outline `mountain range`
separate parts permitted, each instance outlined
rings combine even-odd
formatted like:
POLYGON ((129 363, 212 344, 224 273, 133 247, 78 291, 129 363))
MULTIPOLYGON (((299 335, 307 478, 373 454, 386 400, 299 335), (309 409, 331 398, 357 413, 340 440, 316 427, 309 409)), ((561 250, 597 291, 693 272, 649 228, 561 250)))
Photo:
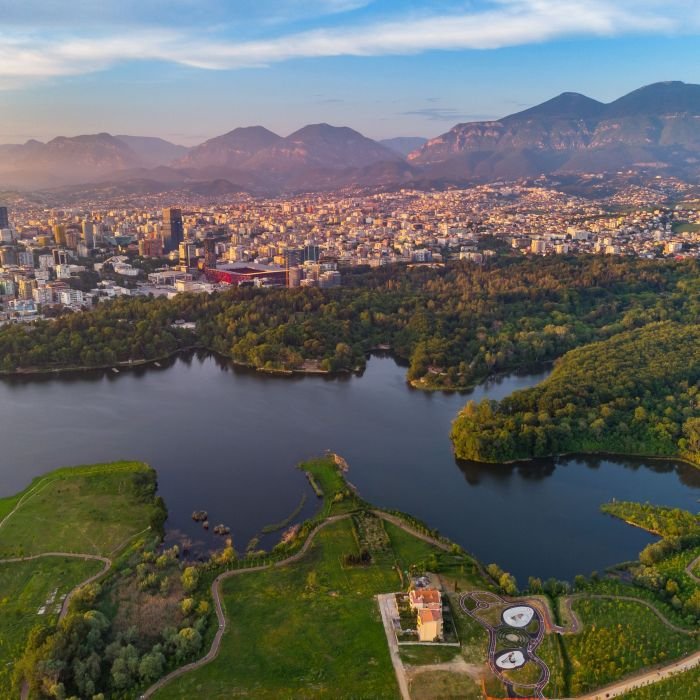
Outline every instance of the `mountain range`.
POLYGON ((156 191, 184 187, 196 192, 217 194, 244 190, 259 193, 269 193, 331 189, 346 186, 387 186, 407 184, 434 186, 552 174, 610 172, 633 168, 646 168, 695 180, 700 173, 700 86, 675 81, 648 85, 607 104, 570 91, 541 104, 497 120, 463 123, 430 140, 408 137, 375 141, 350 128, 313 123, 283 138, 262 126, 241 127, 189 149, 155 137, 102 134, 55 138, 45 144, 34 139, 20 145, 0 145, 0 186, 33 189, 90 183, 94 187, 132 193, 156 191))

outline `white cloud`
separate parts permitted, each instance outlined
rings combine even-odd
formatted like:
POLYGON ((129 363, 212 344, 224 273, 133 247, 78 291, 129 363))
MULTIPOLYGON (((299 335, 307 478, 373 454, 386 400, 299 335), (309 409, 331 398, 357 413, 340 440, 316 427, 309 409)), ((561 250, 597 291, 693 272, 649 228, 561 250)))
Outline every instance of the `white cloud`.
MULTIPOLYGON (((48 38, 36 35, 0 32, 0 80, 15 82, 19 78, 36 78, 81 74, 105 69, 124 61, 158 60, 205 69, 229 69, 264 66, 290 59, 341 56, 409 55, 427 51, 475 49, 486 50, 580 36, 609 37, 633 33, 649 34, 695 32, 700 26, 700 11, 695 0, 500 0, 493 0, 486 9, 447 15, 417 15, 365 25, 317 29, 259 40, 241 41, 214 39, 208 33, 186 32, 180 29, 150 31, 137 28, 127 33, 97 36, 56 36, 48 38)), ((359 3, 348 0, 326 0, 325 6, 347 9, 359 3)))

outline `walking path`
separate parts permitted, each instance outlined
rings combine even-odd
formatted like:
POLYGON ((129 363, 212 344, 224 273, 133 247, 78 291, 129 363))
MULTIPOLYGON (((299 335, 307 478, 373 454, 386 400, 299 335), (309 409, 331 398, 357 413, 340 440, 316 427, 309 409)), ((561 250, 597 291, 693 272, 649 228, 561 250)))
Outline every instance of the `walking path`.
POLYGON ((222 638, 226 628, 226 619, 220 593, 220 586, 222 581, 235 576, 266 569, 283 567, 298 561, 306 554, 318 532, 329 524, 350 518, 350 514, 330 516, 311 531, 299 552, 285 559, 266 565, 232 570, 221 573, 212 581, 211 592, 218 621, 218 628, 209 650, 206 655, 198 660, 178 668, 162 678, 146 690, 140 697, 144 699, 149 698, 169 682, 212 661, 218 656, 222 638))
POLYGON ((619 697, 637 688, 653 684, 694 668, 700 664, 700 650, 689 656, 662 667, 654 668, 610 685, 588 694, 576 697, 576 700, 608 700, 612 698, 619 697))
MULTIPOLYGON (((494 626, 476 612, 485 612, 494 605, 512 607, 511 601, 503 598, 494 593, 487 591, 472 591, 460 595, 459 604, 462 611, 486 629, 489 635, 488 663, 493 673, 508 689, 512 690, 515 684, 503 674, 503 669, 498 666, 496 660, 503 654, 503 649, 497 655, 498 631, 513 629, 504 621, 494 626), (467 606, 466 601, 469 597, 476 606, 470 610, 467 606)), ((534 636, 524 630, 517 630, 527 635, 526 645, 518 650, 522 653, 526 661, 531 661, 540 668, 540 675, 537 681, 532 683, 517 683, 518 688, 529 688, 535 693, 535 697, 544 700, 543 690, 550 681, 550 668, 536 655, 536 650, 543 640, 545 631, 545 623, 538 607, 530 606, 534 618, 538 623, 538 628, 534 636)), ((520 605, 524 605, 525 601, 520 600, 520 605)))
POLYGON ((631 596, 619 595, 589 594, 583 593, 564 597, 562 600, 566 613, 570 616, 571 621, 569 629, 558 628, 564 632, 574 633, 579 631, 582 627, 581 623, 572 607, 574 601, 581 599, 596 599, 634 602, 642 605, 649 609, 666 627, 680 634, 691 636, 697 635, 700 631, 698 630, 690 630, 680 627, 669 620, 651 603, 643 599, 631 596))
POLYGON ((410 695, 406 669, 400 657, 398 645, 392 625, 392 620, 398 618, 394 593, 377 595, 377 599, 380 611, 391 658, 392 664, 394 668, 402 700, 411 700, 410 695))
POLYGON ((693 571, 700 562, 700 555, 691 561, 685 569, 685 573, 696 583, 700 584, 700 577, 693 573, 693 571))
MULTIPOLYGON (((350 518, 351 513, 329 517, 318 525, 311 531, 299 552, 285 559, 266 565, 226 571, 216 577, 212 583, 211 591, 219 626, 209 650, 205 656, 196 661, 176 669, 162 678, 144 692, 140 697, 145 700, 151 696, 171 681, 212 661, 218 656, 222 638, 226 628, 226 618, 221 600, 220 587, 221 582, 234 576, 259 571, 270 568, 277 568, 293 564, 304 557, 318 532, 329 524, 350 518)), ((407 524, 397 516, 374 509, 373 513, 384 520, 391 523, 419 539, 435 546, 445 551, 449 551, 451 547, 442 541, 420 532, 407 524)), ((408 687, 403 688, 400 676, 397 671, 397 680, 403 696, 408 700, 408 687)))

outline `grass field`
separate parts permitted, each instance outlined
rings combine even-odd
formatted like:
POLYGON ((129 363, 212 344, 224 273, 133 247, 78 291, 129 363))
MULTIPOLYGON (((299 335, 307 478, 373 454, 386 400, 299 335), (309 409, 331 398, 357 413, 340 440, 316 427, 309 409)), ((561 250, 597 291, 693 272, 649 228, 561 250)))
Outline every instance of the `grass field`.
POLYGON ((436 671, 428 673, 420 673, 411 680, 409 688, 411 696, 414 700, 481 700, 483 696, 480 686, 468 676, 446 671, 436 671))
POLYGON ((158 694, 157 698, 209 698, 252 697, 264 700, 270 698, 396 698, 398 693, 384 632, 373 595, 396 589, 400 582, 396 572, 381 566, 344 568, 341 564, 344 553, 357 550, 350 521, 342 521, 329 526, 319 533, 307 556, 299 563, 282 569, 262 571, 229 579, 222 586, 230 626, 225 634, 219 657, 212 663, 175 681, 158 694))
POLYGON ((134 487, 134 476, 139 473, 147 474, 149 470, 144 464, 135 462, 114 463, 59 470, 33 482, 22 494, 0 501, 0 511, 6 519, 0 528, 0 557, 23 556, 54 551, 95 554, 107 556, 129 538, 147 526, 152 508, 151 503, 139 499, 134 487), (19 508, 9 515, 18 502, 19 508))
MULTIPOLYGON (((57 470, 35 480, 20 494, 0 500, 0 559, 36 555, 51 552, 62 552, 109 556, 136 534, 148 527, 153 511, 154 473, 144 464, 132 461, 57 470)), ((25 561, 0 563, 0 697, 8 697, 13 663, 23 652, 29 632, 36 625, 49 626, 57 620, 63 597, 72 589, 104 568, 104 562, 59 556, 47 556, 25 561)))
POLYGON ((0 697, 10 698, 10 681, 13 661, 21 655, 30 630, 37 624, 49 624, 56 621, 63 597, 76 585, 100 571, 103 565, 98 561, 56 557, 48 557, 25 562, 0 564, 0 697), (45 608, 44 614, 38 615, 40 608, 45 608), (51 604, 47 606, 47 600, 52 600, 51 604))
POLYGON ((358 508, 358 499, 354 493, 349 487, 333 458, 328 455, 301 463, 300 468, 312 476, 315 482, 323 493, 323 505, 320 514, 325 517, 350 512, 358 508))
POLYGON ((700 698, 700 666, 691 670, 673 677, 661 682, 639 689, 627 693, 623 696, 624 700, 681 700, 685 698, 700 698))

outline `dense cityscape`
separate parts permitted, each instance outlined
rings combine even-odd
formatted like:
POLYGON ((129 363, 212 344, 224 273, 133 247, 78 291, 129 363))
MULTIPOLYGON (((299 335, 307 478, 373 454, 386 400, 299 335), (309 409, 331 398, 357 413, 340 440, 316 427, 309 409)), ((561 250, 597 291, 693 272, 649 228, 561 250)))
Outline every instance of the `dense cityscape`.
POLYGON ((128 203, 89 203, 64 208, 45 208, 21 196, 14 207, 0 207, 2 320, 30 320, 65 308, 75 310, 91 306, 103 299, 123 295, 172 295, 182 292, 211 292, 230 285, 334 287, 342 284, 342 269, 357 266, 375 267, 394 264, 438 264, 455 258, 481 264, 486 258, 503 254, 536 255, 596 254, 632 256, 641 258, 700 257, 700 209, 690 187, 671 178, 657 178, 648 186, 630 185, 601 200, 564 193, 543 178, 542 182, 499 183, 437 192, 402 190, 397 192, 321 194, 265 199, 240 194, 216 205, 189 200, 170 207, 172 195, 150 196, 128 203))

